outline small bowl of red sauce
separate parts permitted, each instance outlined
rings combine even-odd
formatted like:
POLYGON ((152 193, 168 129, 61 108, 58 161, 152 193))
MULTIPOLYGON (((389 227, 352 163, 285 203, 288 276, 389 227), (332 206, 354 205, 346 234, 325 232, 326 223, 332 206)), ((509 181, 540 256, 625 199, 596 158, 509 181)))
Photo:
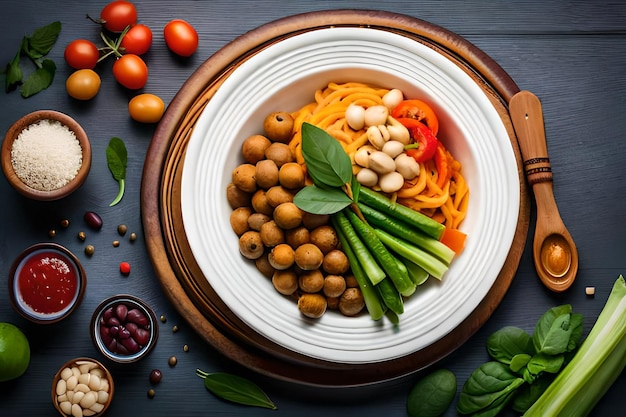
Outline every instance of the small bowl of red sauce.
POLYGON ((130 363, 138 361, 150 353, 156 344, 158 337, 159 329, 155 313, 147 303, 139 298, 126 294, 119 294, 106 299, 96 308, 92 316, 90 327, 90 331, 93 342, 97 349, 107 358, 117 363, 130 363))
POLYGON ((44 324, 50 324, 55 323, 69 316, 81 302, 85 291, 87 281, 85 272, 77 257, 65 247, 55 243, 40 243, 31 246, 20 253, 11 266, 8 279, 10 300, 14 309, 25 318, 35 323, 44 324))

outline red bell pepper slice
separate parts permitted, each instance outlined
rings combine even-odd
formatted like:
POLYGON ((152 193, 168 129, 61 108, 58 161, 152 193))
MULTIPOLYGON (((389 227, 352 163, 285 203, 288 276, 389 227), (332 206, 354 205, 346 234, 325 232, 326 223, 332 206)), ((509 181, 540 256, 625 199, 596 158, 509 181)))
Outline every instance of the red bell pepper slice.
POLYGON ((414 143, 407 146, 406 154, 414 158, 416 161, 421 163, 434 157, 439 144, 438 140, 429 127, 415 119, 409 118, 398 118, 397 120, 407 128, 414 143))
POLYGON ((437 136, 439 124, 436 114, 428 104, 421 100, 415 99, 410 99, 408 100, 404 100, 397 105, 391 112, 391 116, 396 119, 403 118, 408 118, 417 120, 427 125, 435 136, 437 136))

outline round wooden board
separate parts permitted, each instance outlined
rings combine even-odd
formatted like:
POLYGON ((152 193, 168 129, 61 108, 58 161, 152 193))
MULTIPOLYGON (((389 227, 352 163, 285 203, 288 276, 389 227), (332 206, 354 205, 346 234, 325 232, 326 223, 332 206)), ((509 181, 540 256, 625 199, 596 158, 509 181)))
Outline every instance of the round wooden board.
POLYGON ((157 128, 147 154, 143 172, 141 196, 142 218, 147 248, 163 290, 175 307, 204 340, 225 356, 254 371, 283 380, 309 385, 331 387, 361 386, 395 379, 418 371, 438 361, 458 348, 486 322, 505 295, 516 273, 526 240, 530 213, 530 202, 517 142, 508 112, 508 101, 520 89, 499 65, 472 44, 455 34, 435 25, 412 17, 379 11, 335 10, 296 15, 271 22, 234 40, 204 62, 187 81, 172 101, 157 128), (261 50, 290 37, 308 31, 337 26, 352 27, 371 27, 396 33, 426 45, 447 57, 473 78, 489 98, 505 125, 517 161, 521 195, 517 228, 507 259, 492 288, 482 302, 455 330, 426 348, 404 357, 380 363, 354 365, 328 362, 307 357, 272 343, 248 327, 231 312, 214 293, 194 259, 185 235, 181 212, 180 183, 186 147, 197 119, 223 81, 243 62, 261 50))

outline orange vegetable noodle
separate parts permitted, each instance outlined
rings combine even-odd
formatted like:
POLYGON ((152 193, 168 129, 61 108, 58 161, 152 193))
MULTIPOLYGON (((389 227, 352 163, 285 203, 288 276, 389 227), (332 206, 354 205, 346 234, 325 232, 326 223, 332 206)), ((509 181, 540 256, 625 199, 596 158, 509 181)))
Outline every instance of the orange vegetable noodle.
MULTIPOLYGON (((324 130, 339 141, 353 162, 354 174, 360 169, 354 162, 354 155, 359 148, 369 144, 365 128, 357 131, 351 128, 346 121, 345 114, 347 107, 352 103, 365 107, 383 104, 382 97, 390 90, 355 82, 341 83, 330 83, 324 88, 316 91, 313 102, 309 103, 292 113, 294 120, 294 135, 289 145, 298 163, 304 166, 304 160, 301 149, 302 140, 301 127, 304 122, 310 123, 324 130)), ((467 213, 470 191, 462 173, 461 163, 453 157, 451 153, 440 144, 436 157, 421 163, 419 175, 412 180, 406 180, 402 188, 390 197, 399 203, 426 214, 451 229, 458 229, 467 213)))

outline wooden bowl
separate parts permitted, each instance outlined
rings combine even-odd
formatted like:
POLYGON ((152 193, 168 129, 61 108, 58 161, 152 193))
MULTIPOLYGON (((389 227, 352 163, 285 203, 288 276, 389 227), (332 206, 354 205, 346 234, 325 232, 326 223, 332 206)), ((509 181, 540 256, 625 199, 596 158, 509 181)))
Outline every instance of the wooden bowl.
POLYGON ((101 363, 94 359, 86 357, 78 357, 68 361, 58 370, 53 379, 51 389, 52 402, 56 410, 63 416, 72 416, 71 405, 76 404, 82 410, 90 410, 95 412, 94 416, 99 416, 105 413, 112 401, 114 393, 114 380, 108 369, 101 363), (78 387, 79 382, 87 382, 86 387, 78 387), (86 394, 85 390, 95 393, 95 403, 93 394, 86 394), (75 395, 80 395, 83 401, 78 401, 75 395), (69 380, 75 378, 71 375, 76 376, 76 384, 69 380), (79 392, 83 392, 82 396, 79 392))
POLYGON ((9 183, 21 194, 34 200, 47 201, 57 200, 66 197, 76 190, 83 184, 89 173, 91 164, 91 146, 87 135, 81 126, 69 116, 61 112, 50 110, 40 110, 28 114, 16 121, 7 131, 2 144, 1 159, 2 169, 9 183), (58 122, 67 127, 75 136, 82 150, 82 160, 77 172, 71 179, 58 187, 36 185, 24 178, 25 173, 20 173, 12 160, 12 153, 14 142, 25 129, 41 121, 46 120, 58 122))
POLYGON ((13 307, 22 317, 36 324, 51 324, 59 322, 69 316, 80 304, 83 298, 87 282, 86 273, 78 258, 69 250, 63 246, 55 243, 39 243, 31 246, 21 252, 11 265, 8 282, 10 300, 13 307), (21 272, 30 268, 45 268, 37 273, 37 280, 30 276, 23 277, 34 285, 51 289, 46 295, 40 291, 28 293, 28 282, 24 282, 25 288, 20 283, 21 272), (73 285, 72 297, 67 299, 62 304, 59 295, 66 292, 53 291, 56 285, 73 285), (68 283, 69 275, 63 273, 65 265, 75 278, 75 283, 68 283), (46 262, 38 261, 38 259, 46 259, 46 262), (36 263, 30 265, 31 261, 36 263))

